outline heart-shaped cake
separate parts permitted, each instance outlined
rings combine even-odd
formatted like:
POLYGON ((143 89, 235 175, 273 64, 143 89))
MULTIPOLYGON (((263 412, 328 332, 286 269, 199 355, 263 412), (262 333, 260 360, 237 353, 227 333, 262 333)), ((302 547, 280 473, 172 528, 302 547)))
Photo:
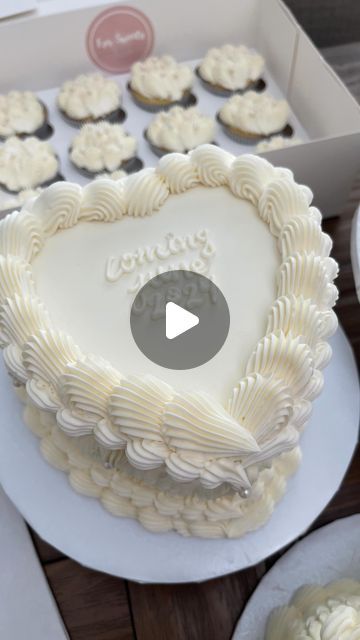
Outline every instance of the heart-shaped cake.
POLYGON ((338 295, 332 280, 337 276, 337 263, 330 257, 331 239, 321 231, 321 214, 311 203, 311 190, 295 183, 292 173, 253 155, 236 157, 214 146, 204 145, 187 155, 171 154, 163 157, 155 169, 146 169, 118 181, 102 178, 83 186, 64 182, 51 185, 21 210, 6 217, 0 224, 0 336, 6 366, 25 405, 25 421, 41 440, 41 452, 50 463, 66 472, 75 491, 98 498, 113 515, 135 518, 152 531, 175 530, 181 534, 208 537, 237 537, 265 523, 286 488, 286 481, 300 462, 299 436, 310 415, 312 402, 324 385, 321 371, 332 355, 327 340, 338 324, 332 308, 338 295), (166 369, 152 362, 141 353, 131 335, 129 316, 134 297, 145 283, 158 274, 180 268, 208 276, 221 288, 230 308, 230 330, 224 346, 209 362, 187 371, 166 369))

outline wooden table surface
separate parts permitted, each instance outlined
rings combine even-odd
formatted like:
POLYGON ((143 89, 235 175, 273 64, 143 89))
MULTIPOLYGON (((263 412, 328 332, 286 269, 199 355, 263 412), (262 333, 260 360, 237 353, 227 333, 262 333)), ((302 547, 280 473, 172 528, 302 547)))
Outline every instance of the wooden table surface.
MULTIPOLYGON (((83 567, 48 545, 32 532, 33 540, 47 578, 70 636, 71 640, 229 640, 235 625, 250 595, 263 575, 281 553, 250 569, 200 584, 178 585, 143 585, 115 578, 83 567)), ((324 229, 332 236, 334 243, 333 255, 340 265, 340 275, 337 282, 340 291, 340 297, 337 307, 338 316, 352 344, 357 360, 360 365, 360 306, 355 293, 349 250, 351 219, 360 200, 360 178, 354 186, 340 217, 324 222, 324 229)), ((340 490, 310 529, 315 529, 336 519, 360 512, 360 448, 358 448, 340 490)))

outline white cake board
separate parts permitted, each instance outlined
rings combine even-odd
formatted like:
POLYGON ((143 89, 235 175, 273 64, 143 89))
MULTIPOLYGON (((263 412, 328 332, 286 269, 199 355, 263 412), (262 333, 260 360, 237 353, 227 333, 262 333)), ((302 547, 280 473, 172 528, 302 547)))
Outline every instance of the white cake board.
POLYGON ((354 515, 334 522, 314 532, 296 544, 282 557, 265 576, 250 599, 236 627, 232 640, 263 640, 268 616, 275 607, 286 605, 296 590, 305 584, 316 583, 324 585, 330 582, 344 578, 360 580, 360 515, 354 515))
POLYGON ((264 527, 240 539, 230 540, 207 540, 195 538, 185 538, 175 533, 159 534, 150 533, 134 520, 117 518, 109 514, 97 500, 79 495, 69 485, 66 474, 51 467, 40 455, 37 439, 23 423, 21 405, 12 388, 4 367, 0 367, 0 391, 2 395, 0 422, 0 480, 5 491, 27 521, 42 538, 69 556, 89 567, 136 581, 162 583, 200 581, 240 570, 255 564, 282 548, 304 533, 337 491, 349 464, 358 438, 359 412, 359 385, 356 366, 352 350, 343 332, 340 328, 331 341, 334 352, 332 360, 325 373, 326 382, 323 393, 315 402, 313 415, 302 439, 303 461, 296 475, 289 481, 286 494, 276 508, 271 519, 264 527))

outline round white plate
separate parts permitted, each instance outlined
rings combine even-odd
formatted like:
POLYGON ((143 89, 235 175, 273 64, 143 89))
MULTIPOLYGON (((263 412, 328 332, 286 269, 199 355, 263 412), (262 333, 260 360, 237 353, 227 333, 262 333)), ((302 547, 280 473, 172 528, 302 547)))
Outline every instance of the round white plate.
POLYGON ((324 585, 330 582, 344 578, 360 580, 360 515, 354 515, 334 522, 314 532, 296 544, 281 558, 265 576, 250 599, 235 630, 232 640, 264 640, 266 622, 271 611, 276 607, 286 605, 296 590, 304 584, 315 583, 324 585))
POLYGON ((296 475, 289 481, 286 494, 276 508, 270 521, 262 528, 237 540, 209 540, 182 537, 176 533, 152 534, 133 520, 112 517, 97 500, 76 494, 69 485, 66 474, 51 467, 40 455, 37 439, 23 423, 21 404, 16 397, 3 365, 0 369, 0 388, 2 397, 0 417, 0 480, 5 491, 27 521, 43 539, 79 562, 92 568, 137 581, 162 583, 200 581, 240 570, 257 563, 291 542, 307 529, 337 491, 351 459, 358 438, 359 410, 359 386, 355 361, 348 342, 341 328, 332 339, 333 358, 325 373, 325 385, 322 395, 315 401, 313 415, 302 439, 303 461, 296 475))

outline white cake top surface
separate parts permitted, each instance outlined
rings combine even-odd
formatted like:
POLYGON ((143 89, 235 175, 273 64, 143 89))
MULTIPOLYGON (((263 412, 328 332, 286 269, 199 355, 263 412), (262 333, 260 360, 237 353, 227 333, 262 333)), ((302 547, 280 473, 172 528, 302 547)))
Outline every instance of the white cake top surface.
POLYGON ((130 83, 132 89, 147 98, 165 100, 170 102, 180 100, 185 92, 191 88, 193 84, 193 73, 190 67, 184 64, 177 63, 173 56, 165 55, 161 57, 150 57, 142 61, 136 62, 131 69, 131 78, 130 83))
POLYGON ((221 47, 209 49, 199 67, 201 77, 208 82, 214 85, 218 85, 229 90, 240 90, 246 88, 248 84, 259 79, 264 70, 264 59, 260 54, 253 52, 243 45, 236 46, 230 44, 226 44, 221 47))
POLYGON ((30 134, 36 131, 44 122, 44 108, 36 95, 29 91, 19 92, 21 91, 12 91, 5 95, 0 95, 0 137, 7 137, 18 134, 30 134))
POLYGON ((219 113, 222 121, 228 125, 244 132, 266 136, 282 130, 287 123, 290 111, 287 101, 283 99, 277 99, 266 93, 258 93, 254 91, 249 91, 242 95, 235 95, 230 97, 221 108, 219 113))
POLYGON ((0 148, 0 183, 11 191, 20 191, 26 189, 32 189, 55 177, 58 171, 58 160, 52 147, 47 141, 41 141, 35 137, 30 137, 23 140, 16 137, 9 137, 0 148))
POLYGON ((119 108, 121 101, 121 89, 117 82, 98 73, 91 73, 77 76, 76 78, 65 82, 60 89, 57 100, 59 108, 68 116, 77 120, 81 120, 87 118, 92 118, 96 119, 109 114, 119 108))
POLYGON ((147 129, 147 135, 151 143, 158 147, 170 151, 183 152, 193 149, 201 144, 209 143, 214 141, 215 133, 215 123, 212 117, 204 115, 195 107, 185 108, 176 106, 167 111, 161 112, 154 116, 147 129))
POLYGON ((76 166, 83 168, 95 173, 104 171, 111 172, 118 170, 121 164, 125 161, 135 156, 137 147, 137 142, 135 138, 127 134, 122 125, 118 124, 112 124, 104 121, 96 124, 85 124, 74 138, 72 142, 70 154, 71 159, 76 166))

